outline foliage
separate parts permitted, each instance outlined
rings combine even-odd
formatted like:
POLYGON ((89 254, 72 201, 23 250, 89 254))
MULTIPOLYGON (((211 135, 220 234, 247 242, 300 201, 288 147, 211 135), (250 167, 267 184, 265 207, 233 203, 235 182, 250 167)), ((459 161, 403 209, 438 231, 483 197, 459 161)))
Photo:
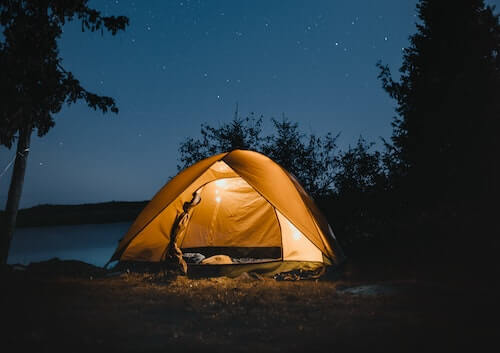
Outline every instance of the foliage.
POLYGON ((0 221, 0 265, 6 263, 13 234, 23 185, 32 132, 35 128, 39 136, 43 136, 55 125, 53 114, 59 112, 64 104, 71 104, 83 99, 88 106, 96 110, 118 112, 115 102, 111 97, 97 95, 84 89, 72 73, 65 70, 62 65, 62 59, 59 55, 58 41, 62 34, 64 24, 76 18, 81 22, 82 30, 101 31, 102 35, 105 29, 114 35, 128 25, 128 17, 101 16, 100 12, 87 6, 88 0, 67 1, 63 0, 0 0, 0 26, 4 32, 0 39, 0 94, 2 98, 0 106, 0 145, 11 148, 17 136, 17 151, 8 194, 5 214, 0 221))
POLYGON ((417 6, 420 22, 417 26, 417 32, 410 37, 410 46, 404 50, 400 81, 394 81, 388 67, 378 63, 383 87, 397 103, 397 116, 393 123, 392 148, 387 156, 392 163, 392 173, 404 179, 406 193, 416 200, 443 198, 450 199, 463 198, 465 194, 485 195, 495 188, 498 170, 499 141, 497 137, 498 119, 500 112, 500 29, 499 16, 494 14, 494 8, 484 5, 483 0, 469 0, 457 2, 421 0, 417 6))
POLYGON ((233 119, 229 123, 224 123, 217 128, 207 124, 201 124, 201 138, 188 137, 185 141, 181 143, 179 148, 181 165, 177 166, 179 171, 203 159, 213 155, 237 149, 242 149, 259 150, 262 142, 262 117, 257 119, 253 113, 248 117, 244 118, 240 118, 236 113, 233 119))
POLYGON ((389 68, 379 63, 381 85, 397 103, 392 139, 387 152, 383 157, 388 168, 393 204, 400 206, 391 222, 408 241, 416 238, 414 250, 421 262, 453 263, 457 268, 480 263, 481 270, 495 268, 496 264, 490 262, 498 252, 498 224, 494 222, 496 210, 490 201, 498 199, 500 141, 498 135, 500 107, 500 23, 494 7, 486 6, 483 0, 446 1, 420 0, 417 6, 419 20, 416 33, 410 37, 410 46, 404 50, 400 79, 396 81, 392 78, 389 68))
POLYGON ((368 143, 360 136, 355 147, 349 146, 348 150, 343 153, 339 159, 339 168, 334 178, 337 192, 340 195, 345 195, 353 193, 366 193, 371 192, 376 188, 383 184, 385 176, 382 169, 381 155, 379 151, 369 152, 375 143, 368 143))
POLYGON ((387 210, 388 190, 386 169, 384 166, 381 152, 374 150, 374 142, 370 143, 360 136, 355 146, 350 146, 344 151, 339 152, 337 158, 337 166, 334 178, 335 192, 331 195, 321 195, 318 202, 333 226, 343 247, 348 253, 352 253, 353 248, 366 247, 373 247, 372 240, 376 237, 380 243, 381 234, 387 238, 387 230, 382 230, 386 218, 384 214, 387 210))
POLYGON ((0 43, 0 94, 2 101, 0 108, 0 144, 11 148, 18 131, 29 126, 36 128, 39 136, 45 135, 54 124, 53 115, 61 110, 63 103, 70 104, 82 99, 94 110, 119 112, 112 97, 100 96, 85 89, 71 72, 65 70, 62 65, 62 59, 59 55, 58 40, 63 32, 64 23, 76 20, 81 21, 82 31, 109 31, 113 35, 122 30, 128 25, 128 18, 121 16, 104 16, 98 11, 88 7, 88 0, 65 1, 61 0, 1 0, 0 5, 0 24, 3 30, 3 37, 0 43))
POLYGON ((337 158, 335 154, 337 151, 336 141, 339 135, 334 136, 331 132, 321 137, 312 134, 306 135, 300 131, 298 123, 292 122, 283 116, 281 120, 271 119, 274 129, 274 133, 266 137, 261 149, 263 153, 281 165, 284 169, 293 174, 310 193, 316 196, 325 194, 332 191, 335 172, 337 167, 337 158))
POLYGON ((179 147, 181 165, 177 165, 179 170, 183 169, 202 159, 218 153, 227 152, 236 149, 243 149, 261 152, 277 162, 294 175, 309 192, 315 195, 325 193, 332 189, 336 165, 336 158, 335 154, 337 137, 329 133, 321 138, 313 134, 307 135, 301 132, 297 123, 293 123, 283 116, 281 120, 271 119, 274 131, 271 135, 262 136, 262 127, 263 117, 255 118, 254 114, 242 119, 236 114, 232 120, 217 127, 206 124, 201 124, 201 138, 188 137, 179 147))

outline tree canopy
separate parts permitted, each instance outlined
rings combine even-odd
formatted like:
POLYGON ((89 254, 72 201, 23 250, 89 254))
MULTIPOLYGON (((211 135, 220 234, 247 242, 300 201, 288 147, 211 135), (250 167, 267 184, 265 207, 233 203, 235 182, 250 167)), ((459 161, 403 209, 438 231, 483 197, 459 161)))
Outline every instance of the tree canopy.
POLYGON ((281 120, 275 119, 271 119, 274 128, 274 132, 266 137, 261 149, 263 153, 275 161, 298 178, 305 189, 316 196, 326 194, 333 191, 334 186, 334 180, 337 169, 338 158, 337 140, 340 134, 334 135, 330 132, 322 136, 318 136, 312 133, 308 135, 300 131, 298 123, 292 122, 283 116, 281 120))
POLYGON ((375 143, 369 143, 360 136, 354 148, 350 146, 344 153, 340 155, 338 164, 339 168, 334 179, 338 195, 345 195, 353 193, 367 193, 372 192, 385 185, 385 175, 381 158, 381 153, 377 151, 370 152, 375 143))
POLYGON ((179 145, 180 159, 181 165, 176 166, 179 171, 203 159, 216 154, 238 149, 260 150, 262 139, 262 117, 256 118, 253 113, 249 117, 241 118, 235 113, 234 117, 230 122, 224 123, 218 127, 215 127, 206 123, 201 125, 201 138, 192 137, 188 137, 179 145))
POLYGON ((500 31, 499 18, 492 7, 485 6, 483 0, 449 1, 421 0, 417 6, 420 21, 417 25, 417 32, 410 37, 410 46, 404 50, 400 81, 393 81, 388 67, 379 63, 380 76, 384 88, 397 103, 397 117, 393 123, 394 131, 392 136, 393 172, 404 178, 407 191, 420 190, 414 197, 427 197, 459 198, 466 194, 489 192, 498 178, 498 160, 499 144, 497 130, 500 113, 500 31))
POLYGON ((32 131, 36 129, 39 136, 45 135, 55 124, 53 115, 59 112, 64 104, 71 104, 83 99, 88 106, 96 110, 118 112, 114 99, 106 96, 100 96, 85 89, 71 72, 64 69, 58 47, 58 39, 62 36, 64 23, 76 20, 81 21, 82 31, 88 30, 92 32, 100 30, 102 34, 108 30, 113 36, 128 25, 128 18, 121 16, 102 16, 100 12, 87 6, 89 0, 0 0, 0 26, 3 32, 0 39, 0 144, 10 149, 17 138, 17 151, 7 200, 5 216, 0 221, 0 264, 6 264, 21 197, 32 131))
POLYGON ((300 131, 298 124, 291 121, 284 116, 280 119, 271 119, 273 130, 271 134, 264 136, 262 132, 263 117, 256 118, 254 114, 242 119, 236 114, 231 121, 221 124, 218 128, 208 124, 201 124, 201 137, 188 137, 179 147, 181 165, 177 165, 179 170, 183 169, 200 160, 215 154, 230 151, 236 149, 249 149, 263 153, 281 165, 295 176, 309 192, 316 195, 326 193, 332 190, 337 160, 336 152, 337 148, 336 142, 337 136, 328 133, 323 136, 312 134, 307 135, 300 131))
POLYGON ((3 37, 0 43, 0 68, 1 72, 0 89, 1 102, 0 107, 0 144, 10 148, 20 129, 29 127, 37 129, 38 135, 43 137, 54 124, 53 114, 59 112, 63 104, 71 104, 83 99, 91 108, 105 112, 109 110, 116 113, 118 109, 113 98, 105 96, 100 96, 85 89, 71 72, 64 69, 58 47, 58 39, 62 36, 64 24, 75 20, 81 21, 82 31, 108 31, 113 35, 122 30, 128 25, 128 18, 121 16, 104 16, 98 11, 87 6, 88 0, 65 1, 61 0, 0 0, 0 25, 3 30, 3 37))

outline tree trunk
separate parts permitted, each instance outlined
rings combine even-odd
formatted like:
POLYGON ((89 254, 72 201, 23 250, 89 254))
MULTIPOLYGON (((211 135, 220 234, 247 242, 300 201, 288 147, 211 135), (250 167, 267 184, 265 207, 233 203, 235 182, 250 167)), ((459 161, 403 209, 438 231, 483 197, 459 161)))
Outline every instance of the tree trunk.
POLYGON ((15 228, 17 215, 22 192, 27 161, 29 150, 32 127, 30 126, 20 130, 17 147, 16 157, 13 170, 4 217, 4 222, 2 226, 0 240, 0 265, 6 265, 11 242, 15 228))

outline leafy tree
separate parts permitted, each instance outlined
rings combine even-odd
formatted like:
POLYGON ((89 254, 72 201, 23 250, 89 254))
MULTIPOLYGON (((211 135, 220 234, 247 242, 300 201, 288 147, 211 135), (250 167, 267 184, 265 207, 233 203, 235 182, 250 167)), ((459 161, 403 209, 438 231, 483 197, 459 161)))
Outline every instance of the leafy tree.
POLYGON ((371 240, 374 236, 385 235, 379 230, 382 218, 380 213, 384 207, 381 202, 385 197, 385 183, 386 179, 384 171, 380 151, 371 151, 375 143, 369 143, 360 136, 355 146, 349 146, 347 150, 337 154, 337 166, 334 177, 335 193, 328 197, 322 197, 319 201, 325 213, 335 226, 335 230, 347 251, 358 252, 360 248, 372 246, 371 240))
POLYGON ((393 124, 392 146, 387 160, 391 164, 393 174, 403 179, 406 192, 415 201, 445 200, 456 201, 465 197, 483 196, 497 190, 499 141, 497 134, 500 111, 500 28, 498 15, 494 15, 494 8, 484 5, 483 0, 446 1, 422 0, 416 5, 420 21, 417 25, 417 32, 410 37, 410 45, 404 52, 399 81, 394 81, 388 67, 378 63, 383 88, 397 101, 397 117, 393 124))
POLYGON ((338 169, 334 178, 337 195, 346 195, 356 193, 367 193, 372 192, 377 188, 384 184, 385 177, 382 168, 381 155, 379 151, 369 152, 375 143, 368 143, 360 136, 355 147, 349 146, 348 150, 340 155, 338 165, 338 169))
POLYGON ((324 195, 332 191, 337 162, 336 152, 337 148, 336 141, 339 135, 334 136, 331 132, 322 137, 311 134, 308 136, 300 131, 298 123, 291 122, 284 115, 281 120, 271 119, 275 132, 267 137, 262 147, 262 152, 282 166, 296 177, 307 191, 315 196, 324 195))
POLYGON ((247 149, 262 152, 277 162, 294 175, 308 191, 314 195, 326 193, 333 188, 333 180, 336 164, 335 154, 337 137, 327 133, 323 138, 312 134, 308 136, 301 132, 297 123, 293 123, 284 117, 280 120, 271 119, 275 131, 267 136, 262 136, 262 116, 258 119, 252 114, 246 118, 240 118, 236 112, 234 118, 229 122, 216 127, 206 124, 201 125, 201 138, 189 137, 179 145, 180 159, 179 171, 202 159, 218 153, 226 152, 236 149, 247 149))
POLYGON ((397 117, 394 121, 391 149, 386 156, 391 168, 391 182, 396 186, 395 199, 403 210, 397 214, 399 234, 405 234, 408 242, 418 238, 413 251, 421 262, 453 264, 453 272, 462 276, 475 264, 485 269, 497 268, 497 264, 489 262, 498 254, 498 235, 500 231, 496 217, 497 207, 492 206, 498 198, 500 140, 498 134, 500 111, 500 31, 499 17, 494 8, 485 5, 483 0, 420 0, 417 6, 419 20, 416 33, 410 37, 410 45, 404 52, 399 81, 392 78, 388 67, 379 63, 382 86, 397 103, 397 117))
POLYGON ((180 159, 184 164, 179 170, 213 154, 251 145, 251 149, 261 152, 271 158, 296 177, 304 187, 314 198, 326 216, 332 223, 341 243, 349 250, 358 252, 363 248, 372 250, 374 238, 387 238, 394 233, 387 225, 392 221, 392 205, 389 189, 385 158, 392 158, 392 153, 382 153, 373 149, 375 143, 370 143, 360 137, 355 146, 349 148, 344 152, 338 150, 336 143, 338 136, 328 133, 322 137, 311 134, 306 134, 300 130, 299 124, 288 119, 284 116, 280 119, 271 118, 272 130, 267 136, 262 134, 262 120, 241 119, 235 114, 234 120, 215 127, 203 123, 201 137, 188 137, 179 147, 180 159), (236 141, 246 141, 244 145, 236 141))
POLYGON ((230 151, 236 149, 260 150, 262 139, 261 133, 262 131, 262 117, 257 119, 253 113, 248 117, 244 118, 238 117, 238 110, 236 110, 234 118, 229 123, 224 123, 218 127, 214 127, 208 124, 201 124, 201 138, 188 137, 179 147, 181 165, 176 166, 179 171, 203 159, 219 153, 230 151))
POLYGON ((55 124, 53 115, 60 111, 64 104, 71 104, 81 100, 85 101, 89 107, 104 112, 119 112, 112 97, 100 96, 86 90, 70 71, 64 70, 58 48, 58 39, 62 36, 64 23, 76 20, 81 21, 82 31, 109 31, 113 35, 122 30, 128 25, 128 18, 121 16, 104 16, 98 11, 87 6, 88 0, 0 0, 0 24, 3 30, 3 36, 0 42, 0 95, 2 99, 0 106, 0 143, 10 149, 17 139, 17 152, 7 201, 4 224, 2 225, 0 262, 6 263, 11 240, 16 221, 17 212, 21 195, 32 131, 36 130, 39 137, 45 135, 55 124))

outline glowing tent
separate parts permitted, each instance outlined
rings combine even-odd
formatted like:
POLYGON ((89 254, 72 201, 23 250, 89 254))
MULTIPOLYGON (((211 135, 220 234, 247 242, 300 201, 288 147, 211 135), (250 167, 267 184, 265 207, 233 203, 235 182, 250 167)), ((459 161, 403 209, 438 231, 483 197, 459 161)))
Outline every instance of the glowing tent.
MULTIPOLYGON (((176 219, 183 211, 183 206, 197 193, 202 199, 191 211, 186 223, 175 239, 178 247, 185 253, 199 253, 206 257, 216 255, 227 255, 233 260, 231 264, 217 265, 220 274, 233 275, 246 271, 273 274, 297 269, 308 270, 317 270, 326 266, 339 264, 343 258, 342 252, 329 225, 311 198, 292 175, 266 156, 256 152, 244 150, 235 150, 202 160, 179 173, 160 190, 139 215, 119 244, 110 261, 137 261, 158 262, 164 260, 165 254, 176 219)), ((189 264, 190 269, 197 266, 211 266, 215 265, 189 264)))

